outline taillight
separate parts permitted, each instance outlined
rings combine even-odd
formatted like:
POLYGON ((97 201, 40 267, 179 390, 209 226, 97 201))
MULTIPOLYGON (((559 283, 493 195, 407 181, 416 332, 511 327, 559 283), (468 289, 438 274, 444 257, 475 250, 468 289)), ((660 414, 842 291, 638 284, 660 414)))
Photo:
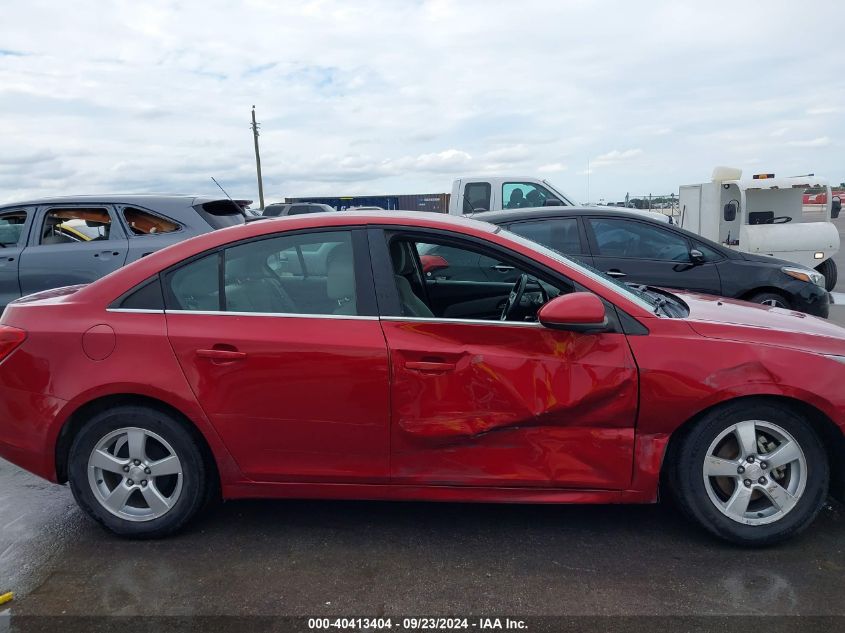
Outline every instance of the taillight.
POLYGON ((0 325, 0 362, 8 356, 18 347, 22 344, 26 337, 26 331, 18 328, 6 325, 0 325))

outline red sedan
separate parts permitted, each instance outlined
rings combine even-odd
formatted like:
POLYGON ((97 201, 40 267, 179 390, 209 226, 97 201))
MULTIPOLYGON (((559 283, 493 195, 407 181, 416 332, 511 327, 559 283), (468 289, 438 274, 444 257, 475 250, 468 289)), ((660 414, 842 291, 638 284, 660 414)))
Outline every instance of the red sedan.
POLYGON ((783 539, 809 526, 827 496, 830 481, 843 483, 845 404, 845 331, 824 320, 781 309, 620 284, 561 255, 488 224, 430 214, 373 212, 307 215, 256 222, 197 237, 153 254, 92 284, 35 294, 9 304, 0 324, 0 456, 54 482, 68 482, 81 508, 116 534, 140 537, 163 536, 181 528, 210 498, 290 497, 551 503, 655 502, 662 482, 687 514, 717 536, 755 546, 783 539), (419 256, 434 246, 449 247, 449 267, 424 273, 419 256), (460 278, 467 262, 490 270, 490 280, 478 282, 460 278), (516 284, 496 282, 496 273, 519 271, 516 284))

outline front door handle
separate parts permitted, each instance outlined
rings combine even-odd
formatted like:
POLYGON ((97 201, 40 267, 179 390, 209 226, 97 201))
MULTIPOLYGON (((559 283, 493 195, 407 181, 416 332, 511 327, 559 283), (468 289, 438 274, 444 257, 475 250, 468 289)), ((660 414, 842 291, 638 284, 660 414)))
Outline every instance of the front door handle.
POLYGON ((105 250, 94 254, 95 258, 103 257, 103 259, 108 259, 112 256, 116 257, 120 255, 119 251, 105 250))
POLYGON ((505 273, 515 270, 513 266, 503 265, 499 264, 501 265, 497 265, 491 266, 492 269, 498 271, 496 272, 505 273))
POLYGON ((199 358, 206 358, 218 362, 231 362, 246 359, 247 353, 235 350, 223 349, 199 349, 195 351, 199 358))
POLYGON ((411 370, 423 373, 443 373, 455 370, 455 363, 423 361, 409 361, 405 363, 405 368, 411 370))
POLYGON ((611 269, 606 272, 607 275, 613 277, 625 277, 626 275, 625 273, 619 270, 615 269, 611 269))

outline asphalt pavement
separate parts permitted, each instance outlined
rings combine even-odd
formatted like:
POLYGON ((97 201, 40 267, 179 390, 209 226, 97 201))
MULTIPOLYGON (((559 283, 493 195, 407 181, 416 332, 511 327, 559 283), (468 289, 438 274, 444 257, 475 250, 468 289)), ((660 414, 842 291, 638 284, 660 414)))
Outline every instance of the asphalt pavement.
MULTIPOLYGON (((216 505, 179 536, 159 541, 126 541, 110 535, 87 520, 77 508, 67 487, 53 486, 0 459, 0 592, 16 591, 16 598, 0 616, 0 632, 15 630, 31 616, 197 616, 298 615, 302 616, 479 615, 519 616, 562 615, 845 615, 845 508, 831 501, 807 533, 775 548, 750 551, 719 542, 687 522, 670 506, 549 506, 304 501, 239 501, 216 505)), ((845 326, 845 304, 831 308, 831 319, 845 326)), ((836 261, 845 273, 845 255, 841 252, 836 261)), ((845 275, 836 290, 845 293, 845 275)))

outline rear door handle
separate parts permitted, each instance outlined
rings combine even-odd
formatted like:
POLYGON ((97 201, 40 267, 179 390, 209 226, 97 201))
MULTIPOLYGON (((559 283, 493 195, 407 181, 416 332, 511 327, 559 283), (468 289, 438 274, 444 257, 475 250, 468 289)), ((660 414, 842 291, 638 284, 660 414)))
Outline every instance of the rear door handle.
POLYGON ((224 349, 197 349, 196 353, 198 357, 210 359, 214 361, 231 362, 245 359, 248 355, 244 352, 224 349))
POLYGON ((455 363, 423 361, 409 361, 404 364, 406 369, 417 371, 424 373, 442 373, 455 370, 455 363))
POLYGON ((606 272, 607 275, 613 277, 625 277, 626 275, 625 273, 619 270, 615 269, 611 269, 606 272))

